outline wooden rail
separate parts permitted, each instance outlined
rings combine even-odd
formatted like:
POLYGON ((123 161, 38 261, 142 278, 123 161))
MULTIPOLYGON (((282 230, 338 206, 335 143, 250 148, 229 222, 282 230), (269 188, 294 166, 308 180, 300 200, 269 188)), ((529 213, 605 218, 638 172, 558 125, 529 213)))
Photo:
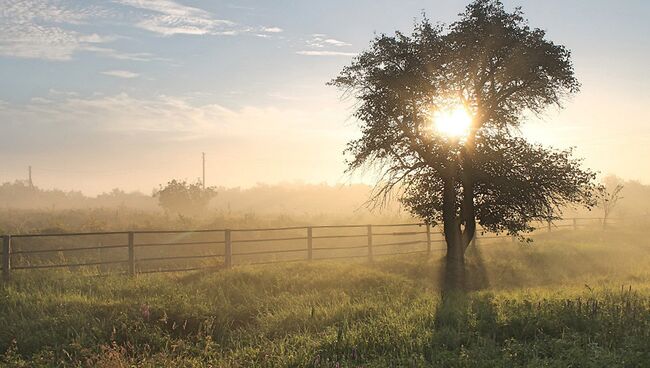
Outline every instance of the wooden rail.
MULTIPOLYGON (((19 234, 2 236, 2 275, 4 280, 9 280, 12 271, 17 270, 56 268, 74 268, 92 266, 119 265, 126 266, 125 273, 132 276, 140 273, 175 272, 232 267, 236 257, 292 255, 302 256, 297 259, 256 259, 246 264, 257 264, 349 258, 366 258, 371 262, 376 256, 444 251, 446 247, 432 248, 432 243, 445 243, 440 232, 432 232, 431 226, 422 223, 396 224, 295 226, 268 228, 233 229, 156 230, 71 233, 19 234), (92 237, 123 237, 123 242, 106 245, 69 247, 61 246, 43 249, 14 249, 14 242, 42 238, 85 239, 92 237), (32 257, 55 253, 114 250, 128 250, 119 260, 61 261, 61 256, 58 263, 34 263, 32 257), (138 269, 139 266, 155 262, 187 260, 209 260, 224 259, 219 265, 191 265, 181 268, 138 269), (189 246, 211 247, 202 254, 187 254, 159 256, 162 248, 184 249, 189 246), (172 236, 185 238, 195 235, 218 237, 205 240, 178 239, 174 241, 142 241, 149 236, 172 236), (302 236, 295 234, 263 238, 253 237, 257 234, 265 232, 303 232, 302 236), (269 249, 271 245, 279 243, 292 244, 302 244, 297 248, 269 249), (331 242, 366 238, 365 244, 358 241, 354 244, 339 245, 331 242), (339 251, 356 251, 367 249, 366 254, 335 254, 339 251), (326 233, 337 230, 356 231, 358 233, 326 233), (137 256, 137 248, 153 254, 137 256), (15 257, 19 257, 20 263, 14 266, 15 257), (386 252, 376 253, 377 250, 387 248, 386 252), (251 249, 256 243, 264 246, 251 249), (405 239, 405 237, 420 237, 416 239, 405 239), (424 248, 412 248, 423 244, 424 248), (330 242, 322 245, 323 240, 330 242)), ((568 218, 569 224, 554 224, 550 222, 536 228, 550 231, 554 228, 567 228, 578 229, 580 221, 597 221, 604 226, 606 222, 601 218, 568 218)), ((476 238, 485 239, 506 238, 510 236, 501 234, 484 235, 479 227, 476 238)))

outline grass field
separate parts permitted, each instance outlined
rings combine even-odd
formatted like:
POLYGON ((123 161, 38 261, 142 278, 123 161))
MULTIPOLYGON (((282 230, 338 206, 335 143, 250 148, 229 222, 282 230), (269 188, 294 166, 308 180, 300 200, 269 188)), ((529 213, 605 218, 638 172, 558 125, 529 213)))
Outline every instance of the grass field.
POLYGON ((534 245, 523 246, 508 242, 485 242, 469 252, 469 269, 473 291, 440 299, 439 286, 440 255, 427 259, 420 256, 386 257, 370 263, 320 262, 241 267, 232 270, 166 275, 141 275, 134 279, 117 276, 94 278, 60 271, 19 273, 0 289, 0 362, 6 366, 173 367, 505 367, 650 367, 650 243, 639 231, 621 230, 562 232, 538 236, 534 245))

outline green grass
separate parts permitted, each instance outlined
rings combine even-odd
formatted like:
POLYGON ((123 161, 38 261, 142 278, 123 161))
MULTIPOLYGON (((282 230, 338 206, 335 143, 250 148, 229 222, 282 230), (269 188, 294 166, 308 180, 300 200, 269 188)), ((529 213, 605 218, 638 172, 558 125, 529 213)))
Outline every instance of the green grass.
POLYGON ((407 256, 386 258, 372 264, 321 262, 235 268, 228 271, 187 274, 92 278, 66 272, 16 272, 13 280, 0 288, 0 362, 6 366, 159 367, 426 367, 646 367, 650 365, 650 243, 634 231, 605 232, 599 231, 541 235, 533 246, 486 243, 471 253, 468 266, 474 291, 441 300, 438 289, 440 259, 407 256))

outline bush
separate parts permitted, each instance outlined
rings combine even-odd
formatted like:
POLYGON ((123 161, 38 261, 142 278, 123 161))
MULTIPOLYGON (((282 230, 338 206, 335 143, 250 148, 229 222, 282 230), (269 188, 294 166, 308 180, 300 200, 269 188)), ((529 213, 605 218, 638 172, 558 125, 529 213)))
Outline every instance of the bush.
POLYGON ((154 193, 154 197, 158 198, 160 206, 167 212, 185 216, 195 216, 204 214, 211 199, 217 195, 216 189, 213 187, 204 188, 202 183, 198 181, 194 183, 190 183, 174 179, 168 182, 164 187, 161 185, 160 189, 154 193))

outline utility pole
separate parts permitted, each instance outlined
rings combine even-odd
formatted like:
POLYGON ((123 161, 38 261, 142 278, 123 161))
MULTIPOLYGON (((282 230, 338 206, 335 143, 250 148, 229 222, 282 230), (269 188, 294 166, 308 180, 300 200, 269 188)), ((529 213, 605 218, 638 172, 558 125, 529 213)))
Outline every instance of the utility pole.
POLYGON ((28 166, 28 183, 30 188, 33 188, 32 173, 32 165, 28 166))
POLYGON ((202 152, 202 188, 205 189, 205 152, 202 152))

